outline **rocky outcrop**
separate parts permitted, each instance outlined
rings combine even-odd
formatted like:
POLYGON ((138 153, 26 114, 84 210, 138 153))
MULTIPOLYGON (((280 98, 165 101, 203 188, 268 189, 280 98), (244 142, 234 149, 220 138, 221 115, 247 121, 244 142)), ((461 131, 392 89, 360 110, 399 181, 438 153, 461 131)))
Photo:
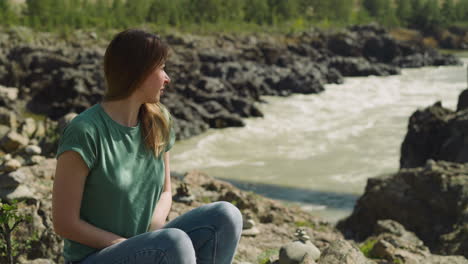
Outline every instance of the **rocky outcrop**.
MULTIPOLYGON (((209 128, 220 128, 245 125, 241 118, 250 117, 259 117, 263 115, 254 103, 262 102, 261 95, 287 96, 294 93, 309 94, 323 92, 325 83, 342 83, 342 76, 359 76, 399 74, 399 67, 411 67, 431 65, 446 65, 460 63, 452 56, 441 55, 434 50, 394 40, 383 28, 374 25, 356 26, 337 32, 326 32, 314 29, 309 32, 285 36, 272 36, 261 34, 238 36, 223 34, 204 36, 183 35, 174 33, 163 36, 171 45, 173 52, 167 64, 168 73, 172 79, 172 83, 167 89, 162 101, 170 110, 176 120, 176 134, 178 139, 185 138, 201 133, 209 128)), ((0 33, 0 84, 10 87, 8 91, 2 88, 0 92, 9 92, 9 97, 0 101, 0 105, 12 110, 21 109, 17 104, 25 104, 29 111, 47 116, 55 121, 71 112, 79 113, 101 100, 105 89, 105 84, 101 67, 103 55, 107 40, 77 32, 77 38, 68 42, 55 40, 52 36, 32 33, 23 27, 0 33), (10 100, 11 95, 19 100, 10 100), (10 89, 16 89, 16 94, 10 89)))
POLYGON ((415 233, 432 252, 443 255, 461 255, 468 257, 468 178, 468 165, 441 161, 437 162, 428 161, 425 167, 406 169, 401 169, 398 173, 382 177, 369 179, 364 194, 358 201, 351 216, 339 222, 337 226, 348 238, 354 238, 361 241, 371 236, 378 224, 379 220, 391 219, 403 225, 406 229, 415 233))
POLYGON ((384 260, 390 263, 429 263, 433 264, 440 263, 464 264, 468 263, 468 260, 462 256, 444 256, 431 254, 429 250, 419 238, 413 233, 408 231, 400 224, 392 220, 378 220, 373 235, 367 239, 362 245, 361 248, 365 247, 365 250, 370 258, 384 260))
POLYGON ((458 111, 454 111, 443 107, 441 102, 438 102, 433 105, 422 110, 418 110, 409 117, 408 131, 402 144, 401 149, 400 168, 408 168, 423 166, 428 159, 436 160, 440 160, 464 163, 468 161, 468 144, 465 139, 468 129, 468 111, 466 108, 466 90, 459 95, 458 111))

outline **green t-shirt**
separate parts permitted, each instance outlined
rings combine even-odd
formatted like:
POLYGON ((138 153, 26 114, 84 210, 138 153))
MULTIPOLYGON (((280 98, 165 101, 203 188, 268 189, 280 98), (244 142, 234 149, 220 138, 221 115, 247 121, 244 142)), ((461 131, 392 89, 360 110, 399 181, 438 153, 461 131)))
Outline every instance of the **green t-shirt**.
MULTIPOLYGON (((148 231, 156 204, 159 200, 164 183, 164 162, 162 157, 156 158, 145 146, 141 133, 140 122, 134 127, 124 126, 116 122, 105 112, 100 104, 96 104, 75 117, 65 128, 59 142, 56 158, 65 151, 72 150, 80 154, 90 170, 85 183, 81 205, 80 214, 81 219, 97 227, 124 237, 128 238, 148 231)), ((68 239, 64 239, 63 255, 66 260, 77 261, 98 250, 68 239)), ((172 128, 170 141, 165 150, 167 151, 173 146, 175 139, 174 132, 172 128)), ((164 114, 170 119, 170 115, 166 110, 164 114)))

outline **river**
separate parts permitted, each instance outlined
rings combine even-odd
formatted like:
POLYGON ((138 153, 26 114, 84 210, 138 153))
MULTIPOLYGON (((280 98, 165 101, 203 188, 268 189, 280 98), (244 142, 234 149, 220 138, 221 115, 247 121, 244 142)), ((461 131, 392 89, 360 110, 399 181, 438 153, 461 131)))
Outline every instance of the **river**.
POLYGON ((414 111, 428 106, 440 100, 444 106, 455 110, 459 93, 467 87, 467 74, 468 54, 462 54, 463 66, 431 67, 403 70, 401 75, 382 77, 373 76, 345 78, 344 84, 339 85, 333 84, 326 85, 326 92, 313 95, 294 95, 285 98, 277 97, 263 97, 268 103, 258 105, 266 117, 245 119, 246 126, 241 128, 211 129, 201 135, 177 142, 171 151, 171 167, 173 171, 184 172, 195 169, 205 172, 211 176, 229 181, 238 187, 289 203, 299 204, 305 209, 333 223, 351 213, 356 201, 363 192, 368 178, 397 171, 399 167, 400 147, 406 133, 408 118, 414 111))

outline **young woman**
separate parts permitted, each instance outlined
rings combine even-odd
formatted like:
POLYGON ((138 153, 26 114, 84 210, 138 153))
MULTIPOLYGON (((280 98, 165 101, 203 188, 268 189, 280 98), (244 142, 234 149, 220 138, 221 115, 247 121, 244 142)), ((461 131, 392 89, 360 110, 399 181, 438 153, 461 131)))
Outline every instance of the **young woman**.
POLYGON ((106 49, 104 60, 104 70, 108 89, 102 102, 94 105, 77 116, 64 129, 57 152, 57 164, 53 190, 53 222, 55 232, 64 238, 63 255, 67 263, 97 264, 120 264, 124 263, 141 264, 159 263, 166 264, 205 263, 227 264, 232 262, 242 232, 242 214, 232 203, 220 201, 201 206, 179 216, 166 224, 172 201, 169 159, 169 152, 175 140, 170 114, 160 102, 165 86, 171 81, 163 68, 170 48, 155 35, 141 30, 131 29, 117 34, 106 49))

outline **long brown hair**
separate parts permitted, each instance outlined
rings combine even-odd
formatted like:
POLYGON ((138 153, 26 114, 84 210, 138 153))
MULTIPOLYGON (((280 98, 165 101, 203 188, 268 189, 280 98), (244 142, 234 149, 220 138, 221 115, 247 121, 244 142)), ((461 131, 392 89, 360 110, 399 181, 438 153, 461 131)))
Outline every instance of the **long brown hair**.
MULTIPOLYGON (((104 58, 104 70, 107 86, 107 90, 104 96, 104 101, 109 101, 123 99, 128 97, 139 87, 155 68, 164 64, 169 54, 169 48, 167 44, 161 40, 158 36, 139 29, 128 29, 117 34, 107 47, 104 58)), ((146 146, 158 157, 164 152, 165 148, 169 142, 171 121, 167 109, 159 102, 157 103, 144 103, 139 110, 138 117, 141 123, 142 129, 142 134, 146 146)))

